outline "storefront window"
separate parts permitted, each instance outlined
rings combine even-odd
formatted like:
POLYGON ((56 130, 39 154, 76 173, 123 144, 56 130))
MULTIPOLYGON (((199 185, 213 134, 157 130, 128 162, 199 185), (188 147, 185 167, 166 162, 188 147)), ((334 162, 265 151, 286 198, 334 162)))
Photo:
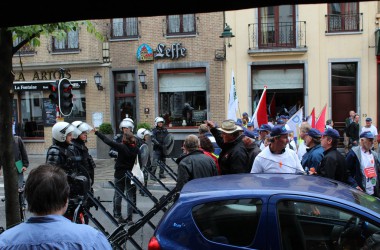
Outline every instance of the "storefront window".
POLYGON ((72 90, 73 98, 73 108, 71 113, 69 117, 65 117, 65 121, 70 123, 74 121, 86 121, 86 105, 85 90, 83 89, 74 89, 72 90))
MULTIPOLYGON (((55 108, 55 104, 52 104, 49 98, 43 98, 43 91, 25 91, 20 94, 20 121, 18 122, 16 116, 15 119, 16 123, 15 132, 25 139, 40 139, 44 137, 44 127, 50 127, 54 125, 56 117, 55 108)), ((64 121, 70 123, 77 120, 86 121, 86 108, 85 89, 72 89, 73 99, 73 108, 71 114, 63 119, 64 121)))
POLYGON ((21 109, 20 132, 20 136, 27 138, 44 137, 44 124, 42 114, 43 114, 42 110, 43 106, 43 91, 26 91, 21 94, 21 103, 20 101, 21 109))
POLYGON ((164 74, 160 74, 159 79, 159 89, 160 91, 159 98, 160 110, 159 108, 160 115, 165 119, 165 123, 170 126, 197 126, 207 119, 207 115, 206 86, 207 86, 205 73, 201 72, 202 73, 184 73, 164 74))

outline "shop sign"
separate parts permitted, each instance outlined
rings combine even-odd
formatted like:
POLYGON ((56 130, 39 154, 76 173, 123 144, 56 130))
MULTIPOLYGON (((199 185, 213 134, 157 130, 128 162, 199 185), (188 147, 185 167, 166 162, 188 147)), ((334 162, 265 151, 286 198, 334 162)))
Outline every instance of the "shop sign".
POLYGON ((163 58, 169 58, 173 60, 175 59, 179 59, 181 57, 185 57, 186 55, 187 49, 182 47, 181 44, 182 43, 174 43, 168 48, 165 47, 167 46, 161 43, 157 45, 156 52, 154 56, 154 57, 158 59, 163 58))
POLYGON ((140 62, 148 61, 152 61, 154 60, 154 56, 152 48, 147 44, 141 44, 138 48, 136 53, 137 59, 140 62))
MULTIPOLYGON (((29 82, 23 81, 18 81, 13 83, 13 87, 15 91, 34 91, 49 90, 50 83, 55 82, 53 81, 27 81, 29 82)), ((84 88, 84 87, 87 82, 87 80, 70 80, 73 86, 73 89, 79 89, 84 88)))

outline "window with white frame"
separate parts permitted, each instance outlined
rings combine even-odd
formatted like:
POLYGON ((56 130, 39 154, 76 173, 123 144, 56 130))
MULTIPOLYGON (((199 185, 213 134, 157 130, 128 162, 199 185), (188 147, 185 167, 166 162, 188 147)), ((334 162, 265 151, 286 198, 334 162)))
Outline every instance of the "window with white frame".
POLYGON ((130 17, 128 18, 116 18, 112 19, 112 24, 111 31, 112 29, 111 35, 113 39, 128 38, 137 38, 138 36, 138 18, 136 17, 130 17))
POLYGON ((186 14, 182 15, 171 15, 167 16, 167 35, 181 35, 194 34, 196 33, 195 14, 186 14))
POLYGON ((71 31, 67 32, 67 35, 63 39, 61 38, 53 37, 53 52, 70 51, 78 51, 79 47, 79 34, 78 30, 74 30, 76 31, 71 31))
POLYGON ((359 12, 359 2, 351 2, 347 3, 332 3, 328 4, 328 33, 335 32, 346 32, 359 31, 360 27, 360 21, 361 15, 359 12))
MULTIPOLYGON (((28 43, 24 45, 17 51, 22 55, 33 55, 35 51, 34 47, 28 43)), ((23 41, 23 39, 19 37, 16 36, 14 32, 13 36, 14 35, 13 45, 14 47, 16 46, 23 41)))

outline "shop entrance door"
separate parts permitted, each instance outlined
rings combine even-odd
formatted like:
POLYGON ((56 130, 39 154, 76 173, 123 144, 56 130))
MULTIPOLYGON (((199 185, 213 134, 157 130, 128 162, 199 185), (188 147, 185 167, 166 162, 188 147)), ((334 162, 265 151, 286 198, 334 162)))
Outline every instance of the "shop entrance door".
POLYGON ((341 144, 343 142, 343 135, 345 128, 345 120, 349 115, 349 111, 353 110, 357 112, 356 88, 357 80, 357 62, 339 62, 337 63, 331 63, 331 79, 332 87, 331 91, 332 95, 332 102, 331 104, 332 114, 331 116, 334 123, 334 128, 339 131, 342 140, 340 140, 341 144))
POLYGON ((115 112, 116 126, 119 130, 119 125, 122 120, 127 117, 131 118, 136 124, 136 84, 134 78, 134 72, 116 72, 114 77, 115 81, 115 112))

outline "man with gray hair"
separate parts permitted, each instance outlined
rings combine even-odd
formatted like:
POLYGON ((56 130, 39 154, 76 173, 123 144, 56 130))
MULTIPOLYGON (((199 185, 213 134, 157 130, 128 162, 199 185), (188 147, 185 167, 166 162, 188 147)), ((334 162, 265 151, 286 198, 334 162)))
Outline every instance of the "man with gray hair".
POLYGON ((214 160, 210 157, 204 154, 200 149, 200 145, 199 138, 195 135, 190 134, 186 137, 182 148, 184 154, 175 161, 178 165, 178 175, 176 187, 179 192, 187 182, 193 179, 215 176, 218 175, 217 169, 214 160))

